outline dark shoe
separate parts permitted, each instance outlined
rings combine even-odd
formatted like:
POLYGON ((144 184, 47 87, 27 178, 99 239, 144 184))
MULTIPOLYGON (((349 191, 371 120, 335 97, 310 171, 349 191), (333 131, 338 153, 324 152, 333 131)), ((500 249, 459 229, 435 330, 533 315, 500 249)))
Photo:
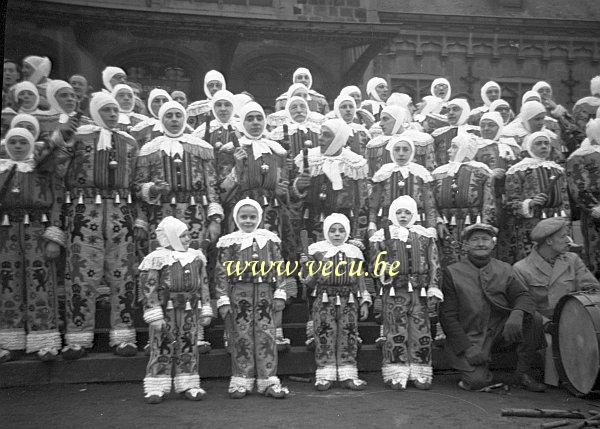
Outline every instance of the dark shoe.
POLYGON ((537 392, 541 393, 546 391, 546 385, 535 380, 530 375, 523 373, 518 374, 520 386, 525 389, 532 392, 537 392))
POLYGON ((289 393, 288 389, 279 385, 272 385, 267 388, 264 393, 265 396, 270 397, 277 399, 283 399, 287 397, 289 393))
POLYGON ((189 389, 184 392, 184 397, 189 400, 195 401, 199 401, 203 399, 206 394, 206 393, 203 389, 199 388, 191 388, 193 389, 189 389))
POLYGON ((310 338, 306 340, 306 349, 309 351, 315 351, 316 347, 316 346, 314 338, 310 338))
POLYGON ((243 389, 236 389, 238 390, 230 391, 229 393, 229 397, 232 399, 240 399, 244 398, 247 394, 247 390, 243 389))
POLYGON ((342 382, 342 386, 347 389, 357 391, 363 391, 367 383, 365 381, 358 379, 348 379, 343 381, 342 382))
POLYGON ((9 350, 1 349, 0 352, 0 364, 11 361, 15 359, 15 354, 9 350))
POLYGON ((75 345, 71 345, 63 348, 61 352, 63 359, 68 360, 76 360, 85 357, 87 353, 85 349, 83 347, 75 345))
POLYGON ((420 390, 430 390, 432 385, 430 382, 420 382, 416 380, 414 380, 413 383, 415 387, 416 388, 420 390))
POLYGON ((398 380, 398 382, 390 381, 392 380, 385 382, 385 385, 392 390, 402 391, 407 389, 406 388, 406 387, 402 385, 398 380))
POLYGON ((197 345, 198 347, 198 353, 201 354, 206 354, 210 352, 212 348, 210 343, 206 341, 199 341, 197 345))
POLYGON ((119 356, 126 357, 131 357, 136 356, 136 355, 138 351, 136 346, 132 343, 122 343, 115 347, 114 354, 119 356))
POLYGON ((40 361, 47 362, 56 360, 58 357, 58 350, 56 349, 44 349, 37 352, 37 356, 40 361))
POLYGON ((158 404, 162 402, 164 398, 164 395, 152 394, 149 395, 144 397, 144 401, 148 404, 158 404))
POLYGON ((329 390, 332 386, 332 382, 330 381, 321 381, 315 383, 315 389, 318 391, 325 391, 329 390))

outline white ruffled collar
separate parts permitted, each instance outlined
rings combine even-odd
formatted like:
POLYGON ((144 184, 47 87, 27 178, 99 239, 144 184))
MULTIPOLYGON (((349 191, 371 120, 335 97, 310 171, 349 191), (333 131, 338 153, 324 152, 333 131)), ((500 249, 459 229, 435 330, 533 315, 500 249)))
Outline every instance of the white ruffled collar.
POLYGON ((507 174, 511 174, 519 171, 523 171, 536 168, 545 168, 549 169, 553 168, 557 169, 563 173, 565 169, 553 161, 537 158, 527 157, 522 160, 510 168, 507 172, 507 174))
POLYGON ((239 144, 242 146, 251 146, 253 154, 255 160, 259 159, 263 154, 269 154, 273 153, 280 156, 285 156, 287 152, 280 144, 272 140, 262 137, 255 139, 251 139, 246 136, 242 136, 239 140, 239 144))
POLYGON ((146 256, 141 263, 138 270, 145 271, 152 269, 159 270, 166 266, 170 266, 177 262, 183 267, 191 263, 196 259, 200 259, 203 264, 206 265, 206 258, 201 250, 191 249, 191 248, 184 252, 176 251, 162 247, 158 247, 157 249, 146 256))
POLYGON ((465 166, 471 166, 476 168, 480 168, 484 170, 489 174, 493 174, 491 170, 486 164, 476 161, 459 162, 450 161, 450 162, 439 167, 434 170, 431 174, 434 176, 442 175, 447 176, 453 176, 459 171, 460 167, 465 166))
MULTIPOLYGON (((434 228, 426 228, 420 225, 413 225, 409 228, 394 225, 390 225, 389 229, 390 233, 390 238, 399 240, 405 242, 407 241, 410 232, 423 236, 436 239, 438 234, 434 228)), ((368 241, 375 242, 381 242, 385 240, 385 234, 384 229, 378 229, 368 241)))
POLYGON ((365 260, 361 250, 356 246, 348 243, 344 243, 340 246, 336 246, 332 244, 327 240, 323 240, 312 244, 309 246, 308 251, 309 255, 313 255, 316 253, 322 253, 324 257, 328 258, 332 258, 337 254, 341 252, 347 257, 356 259, 365 260))
POLYGON ((433 179, 431 175, 426 168, 414 162, 410 162, 402 166, 394 162, 393 162, 382 165, 374 174, 371 180, 376 183, 386 180, 395 172, 400 172, 403 178, 408 178, 411 173, 415 176, 419 177, 426 183, 431 182, 433 179))
POLYGON ((281 241, 279 237, 274 233, 265 229, 259 228, 254 231, 249 233, 239 230, 221 237, 219 239, 217 243, 217 248, 224 248, 236 244, 240 245, 240 250, 243 250, 252 246, 255 239, 260 249, 261 249, 270 241, 274 243, 280 243, 281 241))
POLYGON ((32 155, 26 159, 22 161, 15 161, 11 159, 0 159, 0 173, 12 169, 16 164, 16 170, 23 173, 27 173, 33 171, 35 168, 34 159, 32 155))

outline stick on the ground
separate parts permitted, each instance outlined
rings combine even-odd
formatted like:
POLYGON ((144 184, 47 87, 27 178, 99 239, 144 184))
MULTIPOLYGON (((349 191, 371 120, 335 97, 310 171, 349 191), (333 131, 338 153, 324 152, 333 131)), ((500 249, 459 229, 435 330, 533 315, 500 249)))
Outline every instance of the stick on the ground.
POLYGON ((566 426, 570 424, 570 420, 558 420, 560 421, 555 421, 541 424, 541 429, 549 429, 561 427, 566 426))
POLYGON ((527 417, 542 418, 562 418, 585 419, 585 415, 578 411, 561 410, 545 409, 529 409, 511 408, 506 409, 501 409, 501 416, 527 417))

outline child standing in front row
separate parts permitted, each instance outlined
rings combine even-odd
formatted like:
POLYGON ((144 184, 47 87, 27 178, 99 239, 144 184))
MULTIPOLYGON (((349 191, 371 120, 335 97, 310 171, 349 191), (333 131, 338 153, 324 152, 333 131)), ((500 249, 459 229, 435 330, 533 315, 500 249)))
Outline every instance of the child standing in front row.
POLYGON ((323 230, 325 239, 309 246, 308 250, 309 256, 303 255, 302 262, 306 263, 309 257, 315 260, 315 272, 320 260, 323 268, 327 263, 332 266, 331 270, 320 270, 313 275, 309 275, 304 279, 304 283, 315 290, 316 296, 312 310, 316 346, 315 357, 317 366, 315 388, 321 392, 330 389, 334 381, 339 380, 345 388, 353 390, 363 390, 367 382, 358 378, 356 360, 358 348, 358 316, 360 306, 360 320, 367 320, 371 298, 366 289, 363 275, 349 275, 352 264, 358 269, 358 263, 364 260, 363 254, 359 248, 346 242, 350 234, 350 221, 344 214, 334 213, 324 219, 323 230))
POLYGON ((370 245, 373 272, 379 275, 376 260, 385 261, 387 267, 380 277, 383 306, 383 329, 385 340, 382 349, 383 360, 382 373, 385 384, 393 390, 404 390, 410 379, 416 388, 426 390, 431 387, 432 377, 430 323, 428 313, 428 299, 432 305, 444 298, 438 286, 440 271, 435 229, 414 224, 420 219, 415 199, 405 195, 394 200, 389 208, 388 218, 392 224, 374 233, 370 240, 370 245))
POLYGON ((207 326, 210 322, 213 315, 211 307, 206 272, 206 260, 201 250, 189 249, 191 238, 186 224, 171 216, 167 216, 156 227, 156 235, 160 246, 144 258, 139 268, 141 272, 140 282, 143 288, 144 302, 144 319, 150 326, 149 332, 150 356, 144 381, 145 402, 153 404, 162 402, 164 395, 169 393, 173 384, 176 392, 184 394, 185 398, 191 400, 201 400, 206 393, 200 386, 198 367, 198 348, 197 343, 198 325, 207 326))
POLYGON ((254 263, 260 266, 263 262, 268 269, 270 262, 281 261, 281 241, 275 233, 259 227, 263 214, 262 206, 254 199, 246 198, 239 201, 233 209, 232 215, 238 230, 222 237, 218 240, 219 258, 215 273, 217 282, 216 289, 218 299, 217 306, 222 317, 229 335, 232 369, 232 375, 228 391, 231 398, 241 399, 253 390, 256 381, 257 391, 263 395, 281 399, 287 397, 289 393, 288 389, 282 386, 277 374, 278 357, 277 352, 274 313, 284 309, 286 297, 285 280, 279 276, 274 268, 267 273, 253 273, 251 268, 243 270, 247 265, 254 263), (238 263, 243 273, 228 272, 227 268, 233 271, 238 263))

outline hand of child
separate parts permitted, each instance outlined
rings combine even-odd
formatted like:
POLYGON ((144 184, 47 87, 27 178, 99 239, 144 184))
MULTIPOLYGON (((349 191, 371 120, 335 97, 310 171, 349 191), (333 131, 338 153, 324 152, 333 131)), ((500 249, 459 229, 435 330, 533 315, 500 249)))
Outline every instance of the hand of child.
POLYGON ((226 319, 227 315, 231 313, 231 305, 224 305, 220 307, 219 308, 218 310, 220 315, 223 320, 226 319))
POLYGON ((164 319, 160 319, 150 323, 150 326, 154 329, 159 331, 162 330, 166 323, 164 319))
POLYGON ((273 302, 273 311, 276 312, 282 312, 285 307, 285 301, 282 299, 274 299, 273 302))
POLYGON ((204 327, 210 325, 212 318, 209 316, 203 316, 199 318, 199 324, 204 327))
POLYGON ((57 258, 60 254, 61 248, 60 250, 60 246, 57 243, 53 242, 49 242, 46 244, 45 251, 45 257, 48 259, 53 259, 57 258))
POLYGON ((213 221, 212 220, 209 224, 207 229, 208 235, 209 240, 214 243, 217 241, 221 233, 221 224, 217 222, 213 221))
POLYGON ((243 148, 239 147, 241 148, 236 148, 236 150, 234 152, 234 157, 236 161, 237 162, 241 162, 246 159, 247 159, 247 155, 246 151, 243 148))
POLYGON ((360 321, 364 321, 368 318, 369 314, 369 307, 367 303, 362 303, 360 309, 360 321))

